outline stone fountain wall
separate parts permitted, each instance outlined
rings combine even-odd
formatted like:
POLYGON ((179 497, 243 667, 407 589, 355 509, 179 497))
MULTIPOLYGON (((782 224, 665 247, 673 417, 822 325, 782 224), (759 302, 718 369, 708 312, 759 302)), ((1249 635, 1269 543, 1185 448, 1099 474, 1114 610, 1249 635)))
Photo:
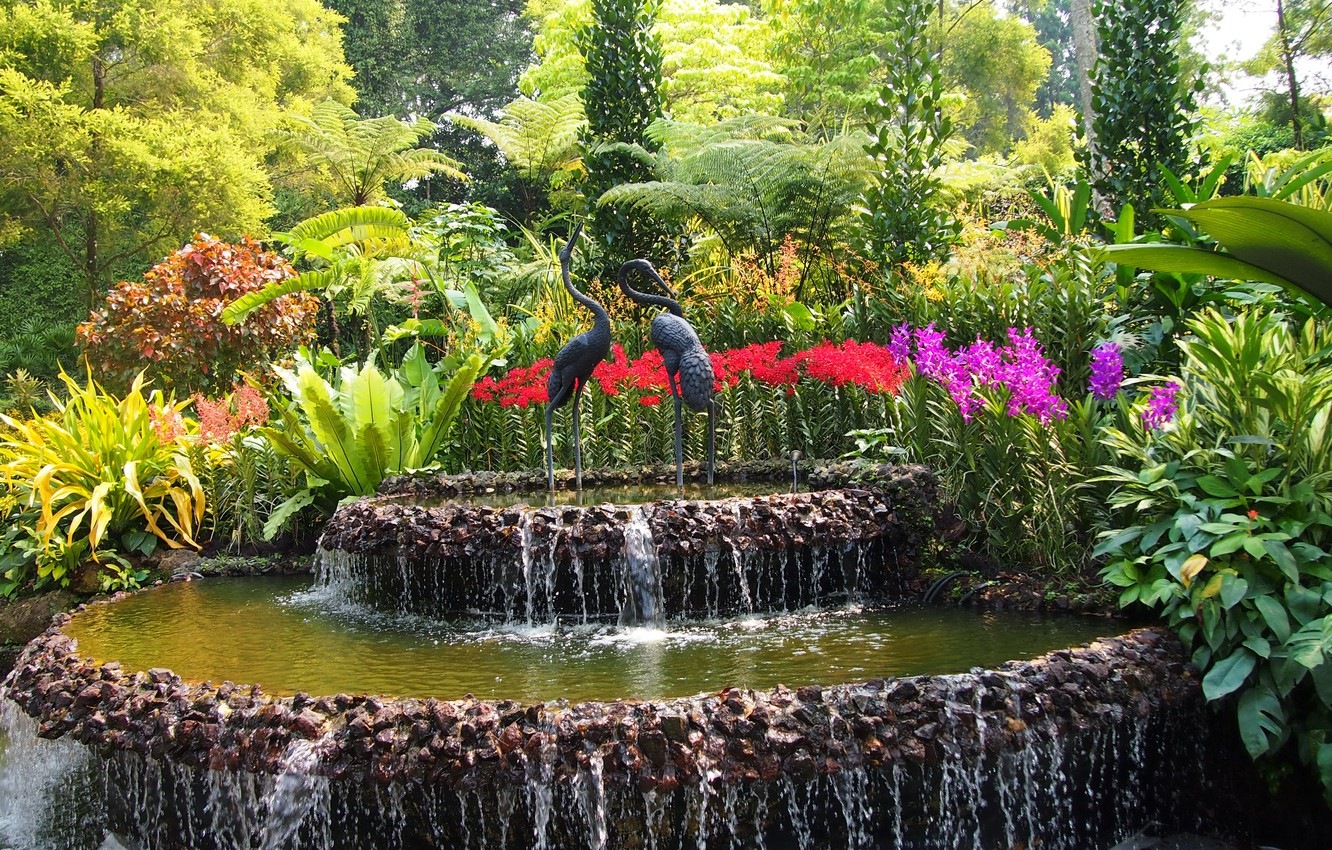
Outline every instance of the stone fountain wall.
MULTIPOLYGON (((664 608, 671 616, 713 617, 858 599, 877 600, 902 596, 915 580, 920 549, 932 536, 937 482, 925 467, 845 464, 820 467, 801 481, 807 492, 790 493, 789 467, 758 465, 723 470, 724 480, 773 481, 774 495, 708 500, 668 499, 633 508, 611 505, 495 508, 463 501, 468 493, 522 490, 533 483, 520 476, 403 477, 386 482, 383 494, 343 507, 331 518, 321 541, 320 579, 355 603, 436 616, 478 613, 500 619, 534 621, 615 619, 624 601, 626 533, 639 523, 655 546, 664 608)), ((641 482, 632 472, 589 474, 589 486, 641 482)))
MULTIPOLYGON (((394 847, 425 841, 460 847, 619 847, 641 842, 647 829, 662 847, 737 846, 797 830, 814 846, 907 847, 964 846, 1014 845, 1039 839, 1045 847, 1107 846, 1155 819, 1188 820, 1191 807, 1178 799, 1178 788, 1194 788, 1201 744, 1190 732, 1202 705, 1198 681, 1177 641, 1156 630, 1142 630, 988 671, 764 691, 733 689, 681 699, 565 705, 463 700, 398 700, 362 695, 267 697, 258 688, 188 683, 166 670, 135 672, 89 663, 61 630, 66 614, 26 649, 7 685, 9 697, 34 718, 39 736, 75 739, 104 754, 105 788, 167 787, 174 826, 162 826, 160 798, 151 817, 124 815, 121 832, 140 830, 146 846, 169 846, 170 834, 205 834, 220 794, 247 797, 238 806, 262 820, 283 787, 317 797, 320 815, 338 834, 375 833, 374 817, 389 818, 404 837, 394 847), (698 830, 731 832, 738 844, 698 842, 698 830)), ((316 836, 300 847, 335 848, 316 836)), ((145 804, 120 801, 112 811, 145 804)))

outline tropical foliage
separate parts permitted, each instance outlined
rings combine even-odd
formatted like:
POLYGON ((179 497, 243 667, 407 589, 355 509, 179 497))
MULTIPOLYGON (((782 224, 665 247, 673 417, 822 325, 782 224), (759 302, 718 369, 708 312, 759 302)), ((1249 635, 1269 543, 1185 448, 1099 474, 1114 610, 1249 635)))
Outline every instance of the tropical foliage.
POLYGON ((90 378, 83 385, 65 375, 68 400, 58 401, 52 415, 25 420, 0 415, 4 442, 0 443, 0 469, 4 471, 10 522, 20 534, 7 561, 0 592, 10 593, 31 581, 35 586, 66 585, 85 558, 100 563, 112 552, 152 549, 154 539, 174 548, 197 546, 195 535, 205 511, 204 493, 180 441, 187 431, 180 412, 188 402, 172 403, 159 392, 146 395, 141 375, 122 398, 107 393, 90 378))
POLYGON ((212 393, 232 387, 239 371, 261 372, 265 364, 312 340, 316 301, 307 295, 290 294, 239 324, 226 324, 219 318, 228 302, 279 286, 294 276, 291 266, 279 256, 263 251, 252 239, 230 244, 200 233, 193 240, 148 271, 141 281, 123 281, 107 295, 105 307, 78 328, 78 339, 100 379, 114 390, 124 390, 136 381, 147 364, 152 364, 154 377, 166 388, 185 394, 200 391, 212 393))
POLYGON ((1292 740, 1301 760, 1319 770, 1326 794, 1332 799, 1332 614, 1332 426, 1332 365, 1327 357, 1332 334, 1312 320, 1293 329, 1276 316, 1250 313, 1231 319, 1209 311, 1188 324, 1195 338, 1181 344, 1183 355, 1177 384, 1183 397, 1172 422, 1159 414, 1104 430, 1116 459, 1104 479, 1117 487, 1110 503, 1116 515, 1097 550, 1111 557, 1105 573, 1125 604, 1139 602, 1160 610, 1193 651, 1193 660, 1204 671, 1203 690, 1209 700, 1223 700, 1236 711, 1241 737, 1252 756, 1271 756, 1292 740))
POLYGON ((473 353, 450 368, 448 364, 430 364, 420 343, 415 344, 399 368, 386 374, 370 360, 360 367, 340 366, 331 381, 323 377, 308 359, 292 370, 278 369, 292 405, 279 411, 281 426, 263 431, 277 451, 292 459, 306 474, 306 488, 286 501, 269 519, 268 536, 275 532, 290 514, 311 504, 328 510, 344 497, 371 495, 386 475, 432 466, 446 445, 451 426, 471 386, 488 363, 482 354, 473 353))

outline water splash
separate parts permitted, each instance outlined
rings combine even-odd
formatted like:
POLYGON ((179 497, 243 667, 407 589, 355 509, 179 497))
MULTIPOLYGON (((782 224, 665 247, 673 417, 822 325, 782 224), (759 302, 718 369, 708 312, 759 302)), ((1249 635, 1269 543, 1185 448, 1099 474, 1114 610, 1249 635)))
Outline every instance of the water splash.
POLYGON ((660 627, 664 619, 661 569, 647 516, 643 509, 634 510, 624 528, 625 548, 623 558, 623 601, 619 619, 620 626, 634 625, 660 627))
POLYGON ((282 757, 279 774, 265 802, 265 820, 258 843, 259 850, 282 850, 306 820, 327 823, 330 819, 326 806, 330 796, 327 778, 313 773, 332 737, 327 735, 319 740, 296 739, 290 744, 282 757))

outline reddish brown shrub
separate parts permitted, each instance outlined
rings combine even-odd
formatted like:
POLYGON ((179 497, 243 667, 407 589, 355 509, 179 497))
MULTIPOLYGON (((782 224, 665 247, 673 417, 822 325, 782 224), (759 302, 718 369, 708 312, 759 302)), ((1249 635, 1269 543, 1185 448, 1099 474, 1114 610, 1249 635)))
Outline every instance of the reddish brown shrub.
POLYGON ((107 294, 105 310, 92 312, 88 321, 78 327, 78 337, 88 357, 108 388, 124 389, 144 367, 156 385, 182 395, 199 392, 218 396, 230 390, 240 369, 255 373, 264 363, 313 338, 317 299, 302 292, 277 299, 235 326, 226 325, 219 317, 226 304, 246 293, 295 276, 289 264, 279 256, 265 252, 248 237, 233 245, 204 234, 197 234, 194 240, 149 270, 140 281, 122 281, 107 294))

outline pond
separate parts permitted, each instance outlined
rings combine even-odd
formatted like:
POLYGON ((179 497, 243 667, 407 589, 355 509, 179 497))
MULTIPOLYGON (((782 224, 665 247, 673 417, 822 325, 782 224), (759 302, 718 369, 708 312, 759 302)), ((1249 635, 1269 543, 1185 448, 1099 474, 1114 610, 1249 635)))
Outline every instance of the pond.
POLYGON ((377 693, 405 697, 512 699, 525 702, 668 698, 737 687, 767 689, 777 685, 829 684, 908 675, 953 673, 1035 656, 1114 632, 1117 624, 1098 619, 1044 616, 1022 612, 983 612, 905 604, 876 610, 854 606, 832 610, 807 609, 731 620, 670 621, 661 629, 588 625, 578 627, 501 625, 387 614, 336 602, 301 577, 177 582, 107 605, 96 605, 75 617, 65 632, 79 640, 79 655, 118 661, 128 670, 167 667, 191 681, 258 683, 270 694, 377 693))

